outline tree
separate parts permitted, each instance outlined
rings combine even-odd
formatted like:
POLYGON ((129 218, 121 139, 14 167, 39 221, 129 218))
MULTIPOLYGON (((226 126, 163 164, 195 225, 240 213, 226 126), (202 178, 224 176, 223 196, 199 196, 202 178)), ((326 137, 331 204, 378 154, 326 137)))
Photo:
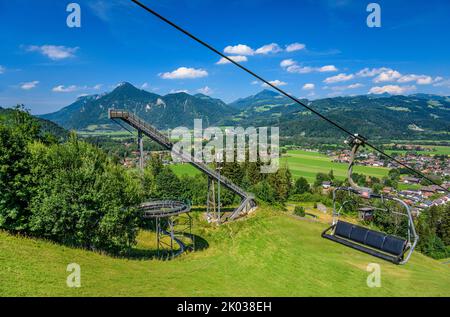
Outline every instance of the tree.
POLYGON ((269 175, 267 179, 270 185, 274 190, 277 201, 281 202, 285 202, 288 198, 291 192, 292 188, 292 176, 290 170, 286 167, 280 167, 276 172, 269 175))
POLYGON ((328 177, 330 176, 324 173, 317 173, 316 175, 316 179, 314 183, 314 186, 317 187, 321 186, 323 182, 332 180, 328 177))
POLYGON ((55 145, 48 147, 38 144, 33 148, 33 178, 37 185, 31 204, 30 231, 35 235, 47 238, 60 243, 96 250, 103 250, 115 253, 125 252, 134 244, 138 229, 139 217, 136 207, 141 201, 140 192, 140 182, 128 174, 122 167, 112 164, 102 151, 80 140, 73 134, 68 142, 62 145, 55 145))
POLYGON ((257 184, 252 187, 252 192, 260 199, 269 203, 274 203, 276 200, 276 194, 274 190, 270 184, 265 180, 263 180, 257 184))
POLYGON ((155 176, 154 181, 154 192, 151 194, 152 198, 163 199, 167 199, 176 200, 180 198, 181 192, 181 183, 179 179, 169 167, 164 166, 160 173, 155 176))
POLYGON ((294 194, 302 194, 310 191, 310 186, 308 182, 304 177, 300 177, 295 181, 294 190, 294 194))
POLYGON ((17 106, 13 113, 12 122, 6 123, 0 122, 0 227, 12 231, 22 231, 26 232, 28 228, 29 202, 31 198, 33 187, 31 176, 31 167, 30 162, 31 156, 28 145, 32 141, 38 139, 39 131, 39 127, 31 116, 22 106, 17 106))

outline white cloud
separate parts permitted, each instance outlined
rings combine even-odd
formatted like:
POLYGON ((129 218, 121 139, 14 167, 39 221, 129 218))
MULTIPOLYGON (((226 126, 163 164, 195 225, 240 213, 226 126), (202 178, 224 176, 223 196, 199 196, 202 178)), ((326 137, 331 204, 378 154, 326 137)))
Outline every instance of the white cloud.
POLYGON ((381 73, 387 71, 392 70, 392 69, 384 67, 380 67, 382 68, 376 68, 368 69, 370 68, 365 68, 361 70, 357 73, 356 74, 357 77, 373 77, 380 74, 381 73))
POLYGON ((260 54, 265 55, 270 54, 274 54, 282 51, 282 50, 279 45, 275 43, 271 43, 263 46, 259 48, 255 51, 256 54, 260 54))
POLYGON ((286 51, 288 52, 292 52, 302 50, 306 48, 305 44, 297 43, 293 43, 286 46, 286 51))
POLYGON ((307 67, 300 66, 295 64, 295 65, 290 66, 285 69, 290 73, 296 73, 303 74, 310 73, 314 71, 314 68, 306 66, 307 67))
POLYGON ((324 66, 323 66, 317 69, 320 72, 335 72, 339 70, 333 65, 326 65, 324 66))
POLYGON ((426 85, 431 84, 433 83, 433 79, 431 76, 423 75, 408 74, 408 75, 403 76, 400 78, 398 80, 399 83, 415 82, 420 85, 426 85))
POLYGON ((290 59, 287 59, 283 60, 280 64, 280 65, 282 68, 286 68, 290 66, 294 65, 297 63, 294 60, 290 59))
POLYGON ((46 45, 40 46, 32 45, 27 48, 28 51, 33 52, 38 52, 43 55, 53 60, 60 60, 70 58, 75 56, 75 52, 80 48, 76 47, 72 47, 74 48, 64 46, 46 45))
POLYGON ((314 72, 334 72, 338 70, 334 65, 327 65, 320 67, 318 67, 300 66, 295 60, 291 59, 286 59, 286 60, 281 61, 280 66, 286 70, 287 72, 292 73, 304 74, 314 72))
POLYGON ((323 82, 328 84, 332 83, 343 82, 350 80, 354 78, 354 75, 352 74, 348 74, 342 73, 338 74, 338 75, 326 78, 323 82))
POLYGON ((205 95, 211 95, 213 92, 213 90, 207 86, 204 87, 199 89, 198 88, 197 92, 205 95))
POLYGON ((208 76, 208 72, 202 69, 198 69, 183 67, 181 67, 171 72, 168 72, 159 74, 160 77, 164 79, 191 79, 204 77, 208 76))
MULTIPOLYGON (((247 62, 248 60, 249 59, 245 56, 241 55, 236 55, 238 56, 226 56, 236 62, 247 62)), ((228 64, 232 63, 230 61, 225 58, 222 57, 216 64, 219 65, 228 64)))
POLYGON ((359 83, 354 83, 356 84, 352 84, 343 86, 334 86, 330 87, 328 86, 324 86, 323 89, 329 89, 337 92, 342 91, 353 89, 356 89, 364 86, 363 84, 359 83))
POLYGON ((151 86, 146 82, 141 85, 141 89, 147 89, 151 86))
POLYGON ((315 89, 315 85, 312 83, 308 83, 306 84, 301 88, 304 90, 311 90, 315 89))
POLYGON ((6 68, 4 66, 0 65, 0 74, 3 74, 6 70, 6 68))
POLYGON ((242 44, 240 44, 233 46, 229 46, 225 47, 224 52, 224 53, 228 54, 241 55, 254 55, 254 50, 250 47, 246 45, 242 44))
POLYGON ((374 94, 380 94, 387 93, 395 95, 403 94, 409 91, 415 90, 417 88, 414 86, 407 86, 391 85, 381 86, 372 87, 369 92, 369 93, 374 94))
POLYGON ((171 94, 180 93, 186 93, 186 94, 190 92, 186 89, 184 89, 176 90, 172 89, 169 93, 171 94))
POLYGON ((95 90, 100 90, 101 89, 103 85, 102 84, 98 84, 93 87, 91 88, 95 90))
POLYGON ((357 83, 349 85, 348 84, 347 89, 356 89, 364 86, 364 85, 360 83, 357 83))
POLYGON ((66 87, 63 85, 58 85, 51 90, 54 92, 62 93, 66 93, 73 92, 79 90, 79 88, 75 85, 71 85, 66 87))
POLYGON ((33 81, 31 82, 22 83, 20 87, 20 88, 24 90, 30 90, 36 87, 39 83, 39 81, 33 81))
MULTIPOLYGON (((279 80, 277 79, 278 80, 269 81, 269 83, 275 86, 280 87, 278 86, 283 86, 287 85, 287 83, 279 80)), ((262 87, 268 87, 270 86, 265 83, 263 83, 262 87)))
POLYGON ((384 82, 394 82, 403 76, 397 71, 390 69, 382 72, 376 77, 373 80, 373 82, 377 83, 384 82))
POLYGON ((433 80, 436 82, 432 85, 435 87, 449 87, 450 89, 450 79, 444 80, 445 79, 441 77, 437 77, 433 80))

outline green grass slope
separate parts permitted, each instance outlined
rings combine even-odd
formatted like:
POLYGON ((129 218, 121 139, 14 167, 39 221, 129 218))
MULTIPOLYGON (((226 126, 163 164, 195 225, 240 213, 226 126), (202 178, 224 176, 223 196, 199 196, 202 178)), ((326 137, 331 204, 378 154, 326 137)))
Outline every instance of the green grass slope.
MULTIPOLYGON (((16 237, 0 232, 0 296, 7 296, 391 296, 450 296, 450 266, 428 258, 418 253, 414 254, 410 263, 404 266, 390 264, 321 238, 320 234, 326 224, 305 221, 286 214, 273 212, 261 207, 256 214, 246 219, 218 228, 196 223, 196 234, 207 240, 209 248, 184 255, 172 261, 144 260, 115 258, 91 252, 69 248, 43 241, 16 237), (81 288, 71 289, 66 286, 66 266, 73 261, 81 265, 81 288), (381 265, 381 288, 369 288, 366 284, 368 263, 377 262, 381 265)), ((140 237, 139 248, 151 243, 148 233, 140 237)))

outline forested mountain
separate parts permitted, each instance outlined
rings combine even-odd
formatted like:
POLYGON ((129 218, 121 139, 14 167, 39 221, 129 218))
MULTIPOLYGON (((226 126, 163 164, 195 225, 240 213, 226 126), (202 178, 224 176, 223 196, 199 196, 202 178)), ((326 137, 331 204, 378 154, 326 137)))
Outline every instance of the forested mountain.
MULTIPOLYGON (((433 139, 450 139, 450 97, 437 96, 433 95, 418 94, 409 96, 373 95, 368 95, 328 98, 311 101, 303 100, 309 106, 330 118, 350 130, 371 138, 400 139, 428 138, 433 139)), ((280 98, 275 92, 270 99, 268 92, 264 92, 264 98, 258 98, 258 95, 237 101, 242 106, 240 113, 225 120, 224 124, 239 124, 245 126, 279 126, 282 135, 291 137, 295 136, 318 137, 335 137, 343 134, 338 130, 306 109, 284 97, 280 98)))
POLYGON ((57 112, 41 116, 41 117, 55 122, 68 129, 75 129, 79 130, 89 128, 116 128, 108 118, 107 110, 110 108, 123 109, 130 111, 159 128, 163 129, 181 126, 192 127, 194 119, 201 118, 204 120, 204 124, 209 125, 215 124, 224 116, 233 115, 236 111, 219 99, 214 99, 204 95, 200 94, 193 96, 183 92, 170 94, 162 96, 139 89, 128 83, 122 83, 110 93, 105 94, 82 97, 72 104, 64 108, 57 112))
MULTIPOLYGON (((288 98, 270 90, 265 90, 255 95, 240 99, 227 105, 222 101, 202 94, 190 95, 186 93, 175 93, 162 96, 138 89, 128 83, 123 83, 111 92, 106 94, 82 97, 72 104, 54 113, 41 116, 66 128, 79 130, 88 129, 94 130, 119 129, 108 120, 107 108, 127 109, 159 128, 165 129, 180 126, 193 127, 193 119, 200 118, 204 119, 204 125, 279 126, 283 137, 315 137, 338 138, 343 137, 338 130, 288 98)), ((450 139, 450 97, 424 94, 418 94, 407 96, 384 95, 370 95, 350 96, 320 99, 312 101, 301 100, 313 108, 349 129, 372 139, 450 139)))
MULTIPOLYGON (((32 117, 38 124, 40 128, 41 135, 48 134, 52 135, 61 141, 67 138, 69 133, 68 131, 51 121, 36 117, 32 117)), ((7 125, 11 125, 16 124, 14 116, 15 110, 10 108, 6 109, 0 107, 0 123, 3 123, 7 125)))

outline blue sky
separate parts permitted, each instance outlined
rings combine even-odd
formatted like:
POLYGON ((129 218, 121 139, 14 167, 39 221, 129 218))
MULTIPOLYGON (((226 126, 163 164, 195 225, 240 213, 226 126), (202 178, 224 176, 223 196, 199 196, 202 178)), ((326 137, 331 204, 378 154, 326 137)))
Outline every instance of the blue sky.
MULTIPOLYGON (((153 8, 219 49, 239 60, 246 66, 279 85, 291 94, 312 99, 333 96, 389 92, 395 94, 407 94, 420 92, 450 95, 450 2, 442 0, 414 1, 377 1, 381 7, 381 28, 369 28, 366 23, 368 1, 360 0, 227 0, 141 0, 153 8)), ((52 0, 20 0, 10 1, 0 0, 0 106, 11 106, 22 102, 36 114, 52 112, 70 104, 79 96, 111 91, 118 82, 127 81, 140 88, 163 95, 175 91, 202 92, 229 102, 256 93, 262 89, 261 84, 231 64, 219 64, 219 57, 158 20, 127 0, 104 0, 76 1, 81 7, 81 28, 68 28, 66 6, 72 1, 52 0)))

